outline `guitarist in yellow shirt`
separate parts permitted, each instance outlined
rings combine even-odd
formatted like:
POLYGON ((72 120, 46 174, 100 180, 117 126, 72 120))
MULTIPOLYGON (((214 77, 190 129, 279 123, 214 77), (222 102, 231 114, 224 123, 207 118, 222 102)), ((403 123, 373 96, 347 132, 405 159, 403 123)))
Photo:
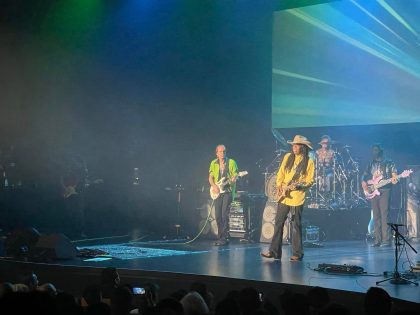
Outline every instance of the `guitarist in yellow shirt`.
POLYGON ((309 158, 309 150, 312 150, 312 145, 306 137, 297 134, 292 141, 287 142, 292 145, 292 152, 286 154, 283 159, 278 170, 276 182, 278 189, 278 207, 275 222, 274 233, 270 247, 267 251, 261 252, 261 256, 268 258, 281 259, 282 253, 282 239, 284 224, 290 211, 293 214, 291 223, 292 231, 292 251, 291 261, 299 261, 303 258, 302 227, 301 219, 306 192, 306 190, 312 186, 314 182, 314 164, 313 160, 309 158))

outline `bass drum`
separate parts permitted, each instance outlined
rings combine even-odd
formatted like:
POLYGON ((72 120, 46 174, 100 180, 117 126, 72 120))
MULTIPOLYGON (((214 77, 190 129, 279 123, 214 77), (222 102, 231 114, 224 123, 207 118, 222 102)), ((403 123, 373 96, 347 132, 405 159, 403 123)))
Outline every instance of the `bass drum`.
POLYGON ((277 185, 276 184, 277 172, 270 174, 267 178, 265 185, 265 194, 268 198, 268 201, 275 202, 276 202, 277 185))

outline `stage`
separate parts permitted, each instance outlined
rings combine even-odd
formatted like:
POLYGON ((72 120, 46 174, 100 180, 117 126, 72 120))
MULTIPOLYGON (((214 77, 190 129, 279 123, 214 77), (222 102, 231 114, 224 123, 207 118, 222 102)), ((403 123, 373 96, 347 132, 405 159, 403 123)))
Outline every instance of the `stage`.
MULTIPOLYGON (((348 293, 364 293, 378 281, 385 279, 384 272, 393 270, 394 262, 394 247, 373 248, 365 241, 331 241, 318 244, 322 246, 305 246, 305 254, 303 262, 290 262, 290 245, 284 245, 282 262, 261 258, 260 253, 268 244, 252 243, 243 243, 234 238, 227 247, 215 247, 210 240, 202 240, 189 244, 165 242, 121 242, 117 243, 105 242, 77 242, 78 249, 101 250, 110 254, 92 259, 86 258, 77 258, 68 260, 41 262, 20 262, 2 259, 1 266, 7 268, 31 268, 41 275, 39 278, 69 286, 68 276, 77 282, 78 277, 84 281, 92 281, 99 273, 98 269, 110 266, 116 267, 120 272, 122 280, 133 282, 158 282, 162 288, 170 282, 173 288, 180 288, 182 284, 197 280, 204 281, 214 287, 227 289, 226 278, 233 287, 243 287, 251 282, 253 286, 278 289, 290 288, 294 290, 310 286, 321 286, 337 291, 344 291, 348 293), (364 267, 365 274, 355 275, 338 275, 322 273, 314 270, 321 263, 354 265, 364 267)), ((420 289, 413 285, 396 285, 386 282, 380 285, 393 297, 405 301, 420 302, 420 289)), ((414 263, 420 259, 408 248, 401 255, 399 267, 402 272, 409 268, 408 258, 414 263)), ((419 245, 413 244, 415 248, 419 245)))

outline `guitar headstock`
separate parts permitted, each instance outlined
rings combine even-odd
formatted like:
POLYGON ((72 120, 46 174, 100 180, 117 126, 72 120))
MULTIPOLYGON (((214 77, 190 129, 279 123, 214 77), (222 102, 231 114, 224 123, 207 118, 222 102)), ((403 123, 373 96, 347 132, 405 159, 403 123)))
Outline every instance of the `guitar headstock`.
POLYGON ((238 177, 242 177, 248 175, 248 171, 242 171, 238 173, 238 177))
POLYGON ((405 170, 401 173, 400 177, 402 178, 406 178, 406 177, 410 176, 411 173, 413 173, 413 170, 411 169, 407 170, 405 170))

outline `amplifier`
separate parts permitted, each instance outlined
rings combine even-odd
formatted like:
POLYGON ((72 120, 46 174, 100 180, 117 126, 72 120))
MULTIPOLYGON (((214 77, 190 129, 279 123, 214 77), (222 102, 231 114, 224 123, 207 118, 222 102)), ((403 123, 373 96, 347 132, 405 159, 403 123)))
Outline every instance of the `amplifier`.
POLYGON ((244 215, 240 213, 230 213, 229 218, 229 231, 232 232, 241 232, 245 233, 246 231, 246 220, 244 215))

